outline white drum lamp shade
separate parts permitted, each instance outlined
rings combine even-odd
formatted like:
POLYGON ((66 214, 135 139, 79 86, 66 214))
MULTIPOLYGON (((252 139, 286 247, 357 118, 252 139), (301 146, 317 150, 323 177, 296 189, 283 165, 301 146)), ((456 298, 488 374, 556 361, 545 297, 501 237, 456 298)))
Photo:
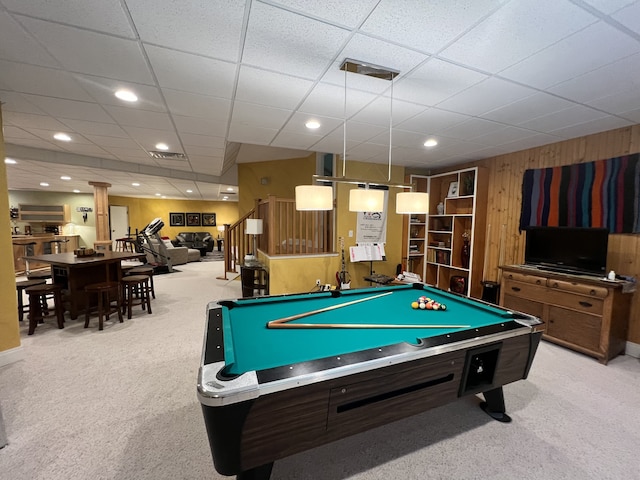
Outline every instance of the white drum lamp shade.
POLYGON ((296 210, 301 211, 310 211, 333 210, 333 189, 331 186, 311 185, 300 185, 295 187, 295 192, 296 210))
POLYGON ((259 235, 263 233, 263 219, 247 219, 245 227, 245 233, 252 235, 259 235))
POLYGON ((384 191, 382 190, 356 188, 351 190, 350 189, 349 202, 349 211, 356 212, 380 212, 384 210, 384 191))
POLYGON ((429 198, 427 193, 419 192, 401 192, 396 195, 396 213, 401 214, 424 214, 428 213, 429 207, 429 198))

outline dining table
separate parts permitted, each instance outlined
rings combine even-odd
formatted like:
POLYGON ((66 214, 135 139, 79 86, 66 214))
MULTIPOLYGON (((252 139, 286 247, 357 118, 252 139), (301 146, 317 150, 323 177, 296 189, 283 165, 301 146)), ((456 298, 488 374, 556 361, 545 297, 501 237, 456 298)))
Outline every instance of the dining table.
POLYGON ((116 252, 107 250, 88 255, 77 255, 73 252, 65 253, 24 256, 26 260, 39 262, 50 265, 53 283, 62 286, 65 310, 69 311, 71 319, 77 319, 79 314, 86 306, 86 295, 84 289, 86 285, 108 281, 120 281, 122 277, 122 269, 121 262, 125 260, 144 259, 144 253, 130 252, 116 252))

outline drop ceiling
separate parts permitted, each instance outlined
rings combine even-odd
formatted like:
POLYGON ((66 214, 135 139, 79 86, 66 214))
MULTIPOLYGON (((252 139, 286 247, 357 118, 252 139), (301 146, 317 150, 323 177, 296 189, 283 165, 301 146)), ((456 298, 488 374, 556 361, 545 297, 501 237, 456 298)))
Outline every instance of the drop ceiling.
POLYGON ((272 1, 244 0, 84 0, 80 2, 41 0, 0 0, 0 99, 3 103, 6 154, 19 163, 7 166, 9 189, 41 190, 40 181, 49 181, 49 190, 67 191, 74 187, 89 192, 88 180, 112 183, 111 194, 216 200, 237 183, 237 162, 295 157, 312 152, 342 153, 346 118, 347 158, 374 163, 388 163, 390 118, 392 122, 392 164, 418 169, 441 168, 589 134, 640 123, 640 0, 448 0, 272 1), (346 57, 401 72, 393 82, 339 71, 346 57), (185 154, 185 159, 154 159, 149 153, 161 141, 173 152, 185 154), (127 104, 113 96, 118 87, 135 91, 140 101, 127 104), (52 138, 57 131, 69 134, 73 141, 64 143, 52 138), (438 139, 438 146, 428 149, 422 145, 429 137, 438 139), (320 123, 318 130, 308 130, 304 124, 313 119, 320 123))

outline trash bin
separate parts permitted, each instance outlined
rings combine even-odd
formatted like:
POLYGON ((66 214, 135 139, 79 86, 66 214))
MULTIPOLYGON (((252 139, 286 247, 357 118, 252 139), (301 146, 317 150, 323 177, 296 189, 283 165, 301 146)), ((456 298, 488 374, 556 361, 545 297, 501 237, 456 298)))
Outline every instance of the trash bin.
POLYGON ((483 281, 482 284, 483 285, 482 300, 491 303, 498 305, 500 285, 496 282, 490 281, 483 281))

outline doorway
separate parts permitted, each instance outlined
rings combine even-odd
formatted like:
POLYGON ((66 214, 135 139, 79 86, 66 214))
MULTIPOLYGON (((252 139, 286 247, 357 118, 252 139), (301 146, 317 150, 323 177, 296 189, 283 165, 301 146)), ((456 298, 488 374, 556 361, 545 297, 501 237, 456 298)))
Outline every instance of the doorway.
POLYGON ((127 238, 129 235, 129 227, 128 206, 123 206, 109 205, 109 216, 112 242, 120 238, 127 238))

